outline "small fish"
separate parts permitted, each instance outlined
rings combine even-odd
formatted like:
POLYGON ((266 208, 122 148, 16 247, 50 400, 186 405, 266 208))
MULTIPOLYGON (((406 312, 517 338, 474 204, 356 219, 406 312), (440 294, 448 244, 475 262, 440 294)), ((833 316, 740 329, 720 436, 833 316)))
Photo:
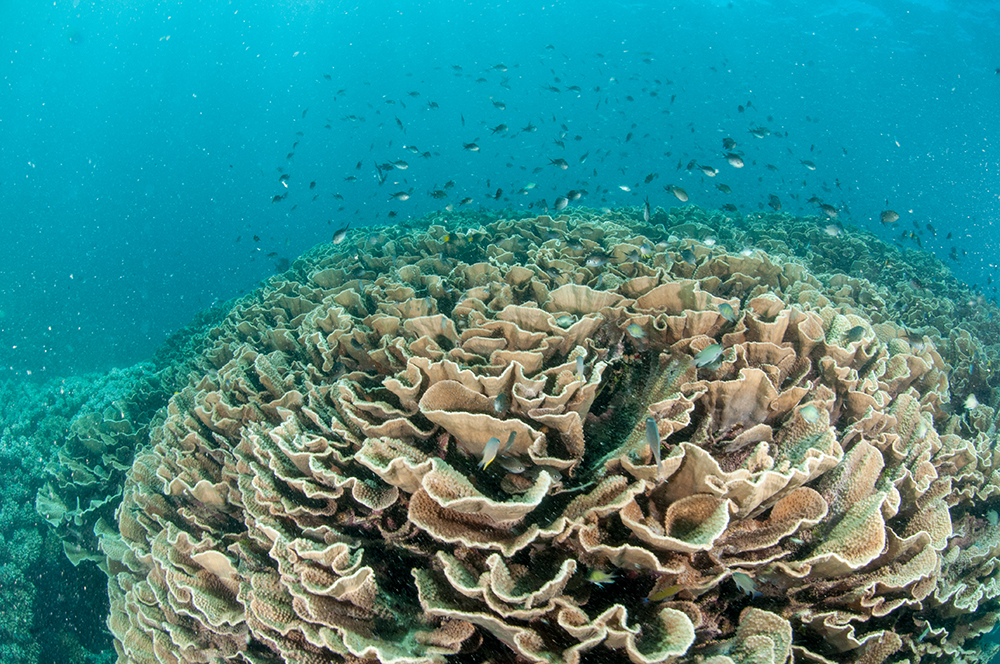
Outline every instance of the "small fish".
POLYGON ((565 329, 573 325, 577 321, 576 317, 570 314, 562 314, 555 319, 555 324, 564 329, 565 329))
POLYGON ((821 211, 830 218, 838 218, 838 213, 837 209, 833 206, 825 203, 821 203, 820 206, 821 211))
POLYGON ((964 408, 967 410, 973 410, 978 407, 979 407, 980 403, 975 395, 970 393, 964 402, 964 408))
POLYGON ((681 256, 683 261, 692 265, 697 265, 697 260, 696 255, 689 247, 681 252, 681 256))
POLYGON ((701 351, 694 356, 695 366, 699 368, 706 367, 713 364, 722 359, 724 348, 719 344, 712 344, 701 351))
POLYGON ((717 240, 711 236, 707 236, 709 237, 704 238, 702 243, 709 247, 713 247, 717 244, 717 240))
POLYGON ((522 474, 526 469, 525 465, 515 458, 507 456, 499 456, 497 462, 503 469, 512 474, 522 474))
POLYGON ((737 154, 733 153, 727 153, 725 157, 728 163, 735 168, 740 168, 744 167, 744 162, 741 156, 737 154))
POLYGON ((650 222, 651 214, 650 204, 647 197, 644 202, 643 211, 643 218, 646 223, 650 222))
POLYGON ((553 210, 559 211, 567 207, 569 203, 568 197, 561 196, 556 198, 553 204, 553 210))
POLYGON ((718 307, 720 315, 726 320, 732 323, 736 323, 736 314, 731 305, 727 303, 723 302, 718 307))
POLYGON ((676 595, 683 587, 679 584, 673 584, 662 589, 650 595, 648 599, 655 602, 661 601, 676 595))
POLYGON ((411 194, 405 191, 396 192, 391 194, 388 200, 392 200, 405 201, 409 199, 411 194))
POLYGON ((781 211, 782 207, 780 200, 778 196, 770 193, 768 204, 771 207, 776 211, 781 211))
POLYGON ((503 101, 495 100, 493 102, 492 100, 492 105, 496 108, 500 110, 504 110, 506 109, 506 105, 503 101))
POLYGON ((829 224, 823 229, 826 234, 831 237, 838 237, 841 231, 840 227, 834 224, 829 224))
POLYGON ((881 213, 880 217, 881 223, 887 225, 892 224, 898 221, 900 217, 898 213, 892 210, 886 210, 881 213))
POLYGON ((668 185, 665 189, 671 193, 679 200, 682 202, 686 202, 690 199, 687 193, 684 189, 672 185, 668 185))
POLYGON ((723 149, 728 151, 732 151, 736 147, 737 143, 733 138, 727 137, 723 139, 723 149))
POLYGON ((565 170, 569 168, 568 162, 564 159, 560 158, 554 159, 549 159, 551 165, 555 166, 561 169, 565 170))
POLYGON ((815 171, 817 168, 814 162, 807 160, 800 160, 800 163, 808 169, 808 170, 815 171))
POLYGON ((583 380, 585 376, 584 375, 584 359, 583 355, 578 355, 576 359, 576 374, 579 380, 583 380))
POLYGON ((505 124, 499 124, 495 127, 491 128, 491 133, 495 135, 495 134, 500 133, 506 133, 508 130, 508 126, 505 124))
POLYGON ((732 578, 739 590, 754 598, 761 596, 761 593, 756 590, 756 583, 753 578, 746 574, 741 572, 733 572, 732 578))
POLYGON ((598 586, 602 587, 606 584, 613 583, 616 578, 614 572, 605 572, 596 568, 590 570, 587 576, 587 581, 598 586))
POLYGON ((710 177, 715 177, 719 171, 713 167, 704 165, 700 165, 698 168, 702 171, 705 176, 710 177))
POLYGON ((471 197, 465 197, 459 201, 459 206, 467 205, 472 203, 474 199, 471 197))
POLYGON ((463 148, 468 151, 477 152, 481 149, 474 141, 469 143, 463 143, 463 148))
POLYGON ((604 265, 608 262, 608 258, 605 254, 599 253, 595 253, 590 256, 586 259, 585 263, 587 267, 600 267, 604 265))
POLYGON ((662 467, 661 450, 661 442, 656 420, 652 417, 646 417, 646 441, 649 447, 657 467, 658 475, 662 467))
POLYGON ((501 393, 494 399, 493 403, 494 411, 498 414, 502 414, 506 412, 509 406, 510 398, 507 393, 501 393))
POLYGON ((720 191, 725 194, 731 194, 732 192, 731 187, 728 185, 719 183, 721 184, 716 184, 716 188, 720 191))
POLYGON ((818 408, 810 404, 800 409, 799 414, 806 423, 813 424, 819 420, 820 414, 818 408))
POLYGON ((332 237, 332 243, 336 245, 341 243, 345 238, 348 230, 350 226, 350 221, 344 227, 339 229, 335 231, 332 237))
POLYGON ((500 440, 496 437, 491 437, 484 448, 482 458, 477 466, 481 469, 486 469, 496 457, 500 448, 500 440))
POLYGON ((626 328, 627 333, 634 339, 642 339, 646 337, 645 331, 643 329, 638 323, 632 322, 626 328))
POLYGON ((405 170, 409 168, 409 164, 403 160, 398 160, 393 162, 392 161, 392 166, 397 169, 401 170, 405 170))
POLYGON ((866 330, 865 330, 864 326, 859 325, 852 328, 846 333, 845 337, 848 342, 851 343, 861 340, 864 336, 866 330))
POLYGON ((625 185, 619 185, 619 189, 623 190, 621 191, 630 192, 631 190, 631 188, 629 186, 625 185))

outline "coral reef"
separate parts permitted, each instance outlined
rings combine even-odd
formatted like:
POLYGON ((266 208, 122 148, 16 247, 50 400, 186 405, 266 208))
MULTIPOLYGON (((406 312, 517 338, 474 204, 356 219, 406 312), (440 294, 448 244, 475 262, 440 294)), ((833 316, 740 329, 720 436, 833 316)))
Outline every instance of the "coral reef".
POLYGON ((317 248, 211 328, 190 379, 150 428, 150 445, 137 453, 125 483, 115 529, 101 520, 98 532, 109 575, 110 626, 121 662, 317 662, 355 660, 438 662, 456 654, 572 664, 592 655, 640 664, 672 660, 880 662, 888 658, 971 658, 996 622, 998 590, 990 506, 997 496, 994 376, 986 370, 959 389, 982 391, 981 405, 957 410, 949 378, 959 357, 982 364, 981 327, 917 329, 916 320, 895 315, 908 295, 869 280, 867 270, 895 250, 834 238, 799 220, 765 232, 761 216, 740 227, 696 208, 657 212, 647 225, 624 211, 471 223, 469 216, 317 248), (812 247, 810 260, 792 258, 800 244, 812 247))

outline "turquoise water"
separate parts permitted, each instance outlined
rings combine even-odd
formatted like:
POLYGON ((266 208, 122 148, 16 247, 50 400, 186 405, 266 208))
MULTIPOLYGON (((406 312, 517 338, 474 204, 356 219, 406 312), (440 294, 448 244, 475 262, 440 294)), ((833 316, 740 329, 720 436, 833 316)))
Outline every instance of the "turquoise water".
MULTIPOLYGON (((37 498, 48 483, 96 472, 94 483, 120 486, 171 396, 182 388, 211 327, 243 296, 345 227, 400 227, 442 208, 484 217, 519 218, 560 211, 668 208, 688 203, 737 215, 781 211, 845 233, 868 231, 887 244, 939 259, 970 289, 959 304, 987 331, 995 307, 1000 249, 998 182, 1000 108, 1000 3, 773 3, 434 2, 229 4, 60 2, 0 6, 0 364, 0 487, 0 662, 114 662, 106 586, 92 524, 99 518, 113 525, 120 497, 80 493, 87 516, 55 527, 37 498), (93 427, 115 441, 117 457, 78 469, 58 456, 67 439, 85 456, 93 427), (64 552, 65 539, 85 545, 64 552)), ((987 387, 996 383, 981 376, 999 360, 975 355, 969 374, 987 387)))

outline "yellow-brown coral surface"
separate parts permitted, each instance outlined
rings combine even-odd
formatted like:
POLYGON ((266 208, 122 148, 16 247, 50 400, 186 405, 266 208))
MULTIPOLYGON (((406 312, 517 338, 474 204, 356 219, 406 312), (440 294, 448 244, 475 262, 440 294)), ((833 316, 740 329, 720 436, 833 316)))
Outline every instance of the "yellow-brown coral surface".
POLYGON ((877 291, 861 277, 819 278, 784 256, 703 242, 671 216, 674 235, 619 215, 559 217, 381 233, 317 250, 232 311, 208 356, 216 368, 172 397, 165 420, 133 464, 118 514, 119 536, 102 540, 110 568, 111 627, 122 662, 440 662, 450 658, 532 662, 732 662, 950 660, 971 657, 974 640, 995 624, 999 538, 988 526, 987 502, 997 496, 994 411, 959 418, 950 406, 948 367, 933 341, 894 323, 875 298, 851 298, 848 293, 877 291), (649 416, 659 433, 653 446, 645 433, 649 416))

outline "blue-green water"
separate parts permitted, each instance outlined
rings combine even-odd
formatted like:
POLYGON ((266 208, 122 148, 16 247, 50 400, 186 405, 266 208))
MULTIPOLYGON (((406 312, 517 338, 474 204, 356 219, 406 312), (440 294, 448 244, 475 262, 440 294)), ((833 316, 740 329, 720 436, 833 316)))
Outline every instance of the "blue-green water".
MULTIPOLYGON (((225 314, 225 302, 243 295, 345 226, 400 225, 442 208, 526 216, 568 207, 676 206, 675 186, 702 208, 736 207, 734 214, 781 211, 871 233, 889 244, 933 254, 971 288, 965 305, 976 311, 996 303, 1000 239, 1000 179, 999 3, 677 3, 527 2, 239 3, 98 3, 62 0, 50 4, 5 3, 0 12, 0 396, 4 402, 0 443, 0 662, 114 662, 107 617, 106 577, 93 561, 70 565, 59 537, 36 507, 36 494, 60 472, 58 450, 88 413, 114 411, 126 397, 145 424, 113 433, 137 447, 148 441, 150 419, 187 380, 179 356, 203 347, 180 331, 195 318, 207 324, 225 314)), ((100 470, 120 483, 132 457, 100 470)), ((113 523, 115 499, 93 509, 113 523)))

